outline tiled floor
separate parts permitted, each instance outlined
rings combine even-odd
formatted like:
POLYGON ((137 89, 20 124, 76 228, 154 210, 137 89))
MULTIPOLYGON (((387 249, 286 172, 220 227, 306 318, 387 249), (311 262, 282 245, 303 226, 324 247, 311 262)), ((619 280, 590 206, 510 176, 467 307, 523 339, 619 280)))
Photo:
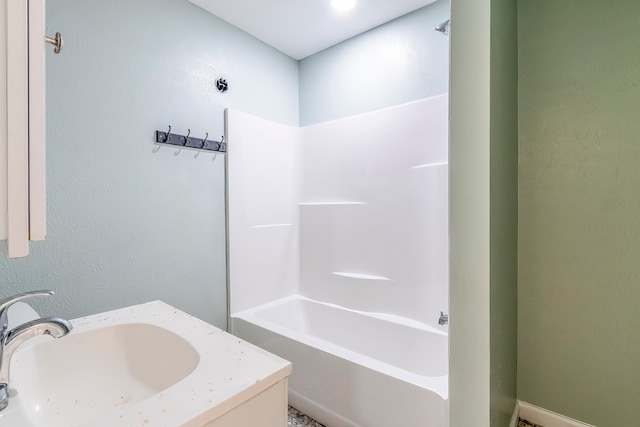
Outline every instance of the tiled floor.
POLYGON ((301 412, 292 407, 289 407, 288 420, 288 426, 291 427, 301 426, 318 427, 326 427, 318 422, 310 418, 301 412))
MULTIPOLYGON (((288 422, 288 426, 291 427, 301 426, 318 427, 326 427, 318 422, 310 418, 303 413, 290 406, 289 405, 288 422)), ((523 419, 519 419, 518 427, 544 427, 537 424, 533 424, 523 419)))
MULTIPOLYGON (((318 422, 312 419, 303 413, 290 406, 289 405, 288 420, 288 426, 291 427, 301 426, 318 427, 326 427, 318 422)), ((537 424, 533 424, 523 419, 519 419, 518 427, 544 427, 537 424)))
POLYGON ((530 423, 530 422, 521 418, 520 418, 518 423, 518 427, 544 427, 537 424, 530 423))

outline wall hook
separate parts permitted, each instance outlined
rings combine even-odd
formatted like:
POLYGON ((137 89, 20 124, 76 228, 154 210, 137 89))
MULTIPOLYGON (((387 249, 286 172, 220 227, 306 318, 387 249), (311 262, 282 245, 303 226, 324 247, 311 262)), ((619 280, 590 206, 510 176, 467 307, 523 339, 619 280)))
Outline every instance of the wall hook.
POLYGON ((171 139, 170 134, 171 130, 171 126, 169 124, 168 128, 169 128, 164 137, 164 141, 162 142, 166 143, 170 141, 171 139))
POLYGON ((48 43, 52 44, 54 47, 54 52, 55 54, 59 54, 63 46, 63 40, 60 32, 56 32, 55 37, 53 38, 46 36, 45 37, 45 41, 48 43))
MULTIPOLYGON (((206 132, 205 138, 197 137, 191 137, 191 129, 188 129, 186 136, 176 133, 171 133, 173 127, 169 125, 168 130, 155 130, 155 143, 162 145, 172 145, 183 149, 209 151, 214 151, 223 153, 226 152, 226 144, 224 135, 221 137, 222 141, 213 140, 209 140, 209 132, 206 132)), ((176 155, 180 152, 178 151, 176 155)))

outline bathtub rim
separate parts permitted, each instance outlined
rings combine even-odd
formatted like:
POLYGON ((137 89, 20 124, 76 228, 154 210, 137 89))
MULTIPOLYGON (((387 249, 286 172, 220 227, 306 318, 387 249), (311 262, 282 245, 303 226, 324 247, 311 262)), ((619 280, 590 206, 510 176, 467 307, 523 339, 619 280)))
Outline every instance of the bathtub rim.
POLYGON ((330 303, 314 300, 304 296, 295 294, 235 313, 231 314, 231 320, 230 325, 232 334, 234 325, 233 319, 236 318, 319 350, 344 359, 352 363, 374 370, 383 374, 431 391, 437 394, 444 400, 448 400, 449 393, 448 386, 448 374, 439 376, 432 376, 420 375, 415 373, 321 339, 300 333, 274 322, 262 319, 256 313, 268 309, 272 309, 292 301, 305 301, 329 307, 349 311, 361 315, 398 324, 402 326, 448 337, 448 333, 422 323, 409 319, 377 313, 371 313, 354 310, 330 303))

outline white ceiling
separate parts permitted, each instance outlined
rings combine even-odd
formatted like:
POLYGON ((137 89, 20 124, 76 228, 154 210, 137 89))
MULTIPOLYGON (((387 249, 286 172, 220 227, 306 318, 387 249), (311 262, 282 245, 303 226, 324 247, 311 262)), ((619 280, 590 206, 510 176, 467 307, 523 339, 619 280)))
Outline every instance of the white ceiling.
POLYGON ((431 3, 436 0, 357 0, 356 5, 353 9, 345 12, 336 10, 331 6, 331 0, 188 0, 195 4, 290 56, 296 59, 301 59, 419 8, 431 3))

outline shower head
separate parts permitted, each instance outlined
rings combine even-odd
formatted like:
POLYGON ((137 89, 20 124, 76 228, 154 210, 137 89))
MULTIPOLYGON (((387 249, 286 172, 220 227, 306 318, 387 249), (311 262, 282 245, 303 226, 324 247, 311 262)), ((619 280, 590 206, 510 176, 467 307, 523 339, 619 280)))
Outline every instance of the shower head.
POLYGON ((439 32, 443 34, 444 35, 448 35, 451 24, 451 20, 449 19, 434 28, 434 30, 439 32))

